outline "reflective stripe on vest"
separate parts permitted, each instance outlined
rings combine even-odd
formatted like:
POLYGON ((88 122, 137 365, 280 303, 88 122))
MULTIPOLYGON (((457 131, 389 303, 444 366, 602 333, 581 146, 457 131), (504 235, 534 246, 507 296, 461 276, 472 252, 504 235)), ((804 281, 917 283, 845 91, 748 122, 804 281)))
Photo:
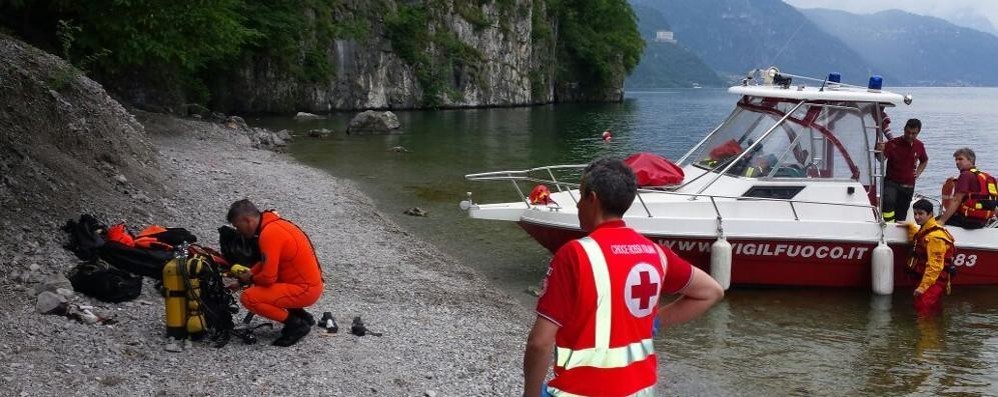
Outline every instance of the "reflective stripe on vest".
POLYGON ((613 368, 623 368, 635 362, 642 361, 654 353, 653 342, 650 338, 621 347, 600 349, 596 348, 574 350, 558 347, 556 353, 556 365, 568 369, 585 366, 604 369, 613 368))
MULTIPOLYGON (((597 297, 597 305, 595 319, 595 343, 593 348, 575 350, 563 347, 556 346, 556 365, 567 370, 584 366, 606 369, 611 368, 624 368, 636 362, 643 361, 655 353, 652 339, 646 339, 620 347, 610 348, 610 336, 612 321, 611 305, 612 307, 611 289, 608 265, 600 247, 592 238, 586 237, 578 240, 586 253, 592 269, 597 297)), ((660 250, 660 257, 664 256, 660 250)))
MULTIPOLYGON (((558 397, 585 397, 585 396, 569 393, 549 386, 547 389, 548 394, 558 397)), ((630 395, 630 397, 651 397, 655 395, 655 386, 653 385, 630 395)))
POLYGON ((604 350, 609 348, 610 332, 612 321, 612 314, 611 310, 612 306, 611 291, 609 272, 607 263, 600 247, 591 237, 585 237, 578 240, 588 256, 591 266, 595 284, 597 297, 597 306, 595 320, 595 345, 593 349, 604 350))

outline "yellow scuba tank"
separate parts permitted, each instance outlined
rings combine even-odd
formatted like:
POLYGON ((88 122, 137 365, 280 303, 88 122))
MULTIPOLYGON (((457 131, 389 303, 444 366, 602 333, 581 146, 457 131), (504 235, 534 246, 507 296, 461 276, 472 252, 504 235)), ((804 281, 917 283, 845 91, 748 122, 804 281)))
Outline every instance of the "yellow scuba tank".
POLYGON ((205 322, 200 305, 200 281, 198 276, 204 265, 205 257, 198 255, 187 257, 187 243, 178 246, 176 257, 165 265, 163 269, 163 285, 165 292, 165 315, 167 331, 167 336, 176 339, 197 338, 203 335, 205 327, 205 322))
POLYGON ((165 315, 167 331, 167 336, 176 339, 185 339, 187 336, 186 315, 187 297, 183 277, 180 272, 180 263, 184 263, 184 258, 175 258, 167 263, 163 269, 163 283, 165 299, 165 315))
POLYGON ((186 329, 189 336, 196 337, 201 336, 205 329, 205 321, 200 304, 201 300, 201 295, 200 280, 198 276, 202 270, 207 267, 205 263, 206 258, 201 255, 195 255, 187 260, 187 273, 189 281, 187 285, 187 302, 186 329))

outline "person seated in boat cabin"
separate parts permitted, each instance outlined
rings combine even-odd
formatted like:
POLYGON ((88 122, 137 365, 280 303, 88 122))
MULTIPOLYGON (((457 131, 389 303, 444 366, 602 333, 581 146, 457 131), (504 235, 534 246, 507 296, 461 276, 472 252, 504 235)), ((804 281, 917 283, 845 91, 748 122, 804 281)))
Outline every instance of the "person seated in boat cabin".
POLYGON ((758 178, 768 176, 773 167, 777 164, 778 160, 772 153, 764 155, 758 154, 751 159, 751 165, 745 169, 743 176, 758 178))

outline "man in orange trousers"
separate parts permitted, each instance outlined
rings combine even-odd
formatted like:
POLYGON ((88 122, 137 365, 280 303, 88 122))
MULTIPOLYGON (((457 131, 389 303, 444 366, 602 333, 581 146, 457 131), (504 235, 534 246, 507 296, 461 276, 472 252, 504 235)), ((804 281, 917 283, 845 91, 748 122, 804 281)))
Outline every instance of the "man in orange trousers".
POLYGON ((303 309, 317 302, 324 289, 321 270, 312 245, 308 237, 299 227, 270 210, 261 212, 250 200, 241 200, 232 204, 226 219, 243 235, 249 237, 257 236, 262 260, 251 267, 250 271, 236 275, 243 281, 253 283, 241 295, 241 303, 251 312, 284 324, 280 337, 272 343, 277 346, 291 346, 307 335, 315 320, 303 309))

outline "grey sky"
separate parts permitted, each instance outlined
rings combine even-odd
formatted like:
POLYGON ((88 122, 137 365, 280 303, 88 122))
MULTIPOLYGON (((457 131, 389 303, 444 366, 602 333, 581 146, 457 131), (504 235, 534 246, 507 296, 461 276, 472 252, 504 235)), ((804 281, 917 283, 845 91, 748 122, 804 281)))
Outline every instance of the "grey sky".
POLYGON ((998 1, 992 0, 878 0, 874 1, 866 0, 784 0, 784 2, 798 8, 823 8, 843 10, 854 13, 873 13, 889 9, 900 9, 911 13, 932 16, 949 20, 958 24, 964 24, 957 21, 966 21, 974 17, 985 17, 994 25, 998 25, 998 1))

